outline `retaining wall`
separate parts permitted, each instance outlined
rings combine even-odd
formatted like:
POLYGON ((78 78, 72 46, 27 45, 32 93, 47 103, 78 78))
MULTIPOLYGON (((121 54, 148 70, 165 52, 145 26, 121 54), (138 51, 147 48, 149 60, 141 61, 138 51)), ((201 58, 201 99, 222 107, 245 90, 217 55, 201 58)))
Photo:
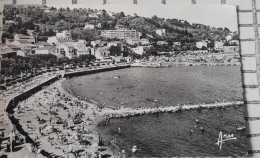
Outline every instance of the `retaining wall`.
POLYGON ((79 71, 73 72, 65 73, 63 77, 65 78, 68 77, 80 76, 85 75, 98 73, 103 72, 117 70, 131 67, 131 65, 123 65, 125 66, 110 67, 107 68, 93 69, 83 71, 79 71))

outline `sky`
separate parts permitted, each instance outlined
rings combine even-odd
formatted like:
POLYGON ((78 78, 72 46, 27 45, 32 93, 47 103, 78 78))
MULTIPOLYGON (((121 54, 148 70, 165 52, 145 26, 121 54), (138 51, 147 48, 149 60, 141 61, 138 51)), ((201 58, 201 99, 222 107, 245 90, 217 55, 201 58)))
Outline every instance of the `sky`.
MULTIPOLYGON (((162 5, 160 0, 138 0, 138 5, 133 5, 133 0, 107 0, 108 5, 103 5, 103 0, 78 0, 78 5, 71 5, 72 0, 47 0, 47 6, 53 6, 58 8, 62 7, 79 8, 83 8, 104 9, 108 11, 112 11, 119 12, 123 11, 126 14, 132 15, 135 13, 140 16, 151 17, 155 15, 162 18, 174 18, 186 20, 191 23, 199 23, 211 26, 218 27, 226 27, 233 31, 237 31, 238 27, 237 22, 237 18, 236 7, 233 5, 222 5, 216 4, 214 0, 196 0, 200 2, 207 1, 207 4, 203 4, 199 3, 195 5, 190 4, 191 0, 166 0, 167 5, 162 5)), ((17 0, 17 4, 41 4, 41 0, 17 0)))

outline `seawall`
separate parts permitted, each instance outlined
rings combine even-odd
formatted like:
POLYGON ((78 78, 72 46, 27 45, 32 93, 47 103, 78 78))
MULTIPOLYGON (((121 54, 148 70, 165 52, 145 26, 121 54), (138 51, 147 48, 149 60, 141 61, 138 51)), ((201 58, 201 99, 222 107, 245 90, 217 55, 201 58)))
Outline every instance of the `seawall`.
MULTIPOLYGON (((14 126, 16 127, 17 131, 25 137, 27 143, 30 143, 34 145, 34 146, 38 146, 37 142, 34 141, 25 130, 24 130, 19 122, 19 119, 15 118, 13 114, 14 113, 14 109, 18 104, 20 102, 27 99, 28 98, 41 90, 45 87, 50 85, 61 78, 62 76, 63 75, 59 75, 49 79, 38 85, 36 85, 31 88, 20 94, 18 94, 8 101, 6 109, 7 114, 8 112, 9 118, 14 126)), ((65 73, 63 77, 71 77, 84 75, 91 74, 108 71, 116 70, 132 67, 129 65, 125 65, 123 66, 118 66, 114 67, 102 68, 90 70, 80 71, 65 73)), ((58 156, 48 152, 49 151, 42 150, 41 153, 44 156, 48 157, 53 156, 51 157, 56 157, 58 156)))
POLYGON ((71 78, 69 77, 80 76, 85 75, 98 73, 103 72, 117 70, 126 68, 130 68, 132 66, 130 65, 125 65, 121 66, 116 66, 104 68, 90 69, 91 70, 78 71, 65 73, 63 77, 66 77, 64 78, 68 77, 71 78))
POLYGON ((42 90, 42 88, 51 84, 56 81, 60 78, 61 78, 61 75, 58 75, 58 76, 51 78, 48 80, 40 84, 33 87, 25 92, 23 92, 23 93, 16 96, 12 99, 11 100, 8 104, 6 110, 8 113, 12 114, 14 113, 13 109, 16 107, 19 102, 24 100, 28 98, 35 93, 41 90, 42 90))
MULTIPOLYGON (((35 93, 41 90, 42 90, 42 88, 49 85, 53 83, 61 78, 61 75, 59 75, 54 77, 53 77, 38 85, 36 85, 28 90, 22 93, 17 95, 10 100, 7 106, 6 111, 9 115, 9 118, 14 126, 16 127, 17 131, 25 137, 27 143, 30 143, 34 145, 34 146, 38 146, 38 144, 30 137, 28 133, 24 130, 19 122, 19 119, 15 118, 12 114, 14 113, 14 109, 18 104, 19 102, 24 100, 28 98, 35 93)), ((47 151, 42 150, 41 153, 44 156, 48 156, 53 155, 47 151)))

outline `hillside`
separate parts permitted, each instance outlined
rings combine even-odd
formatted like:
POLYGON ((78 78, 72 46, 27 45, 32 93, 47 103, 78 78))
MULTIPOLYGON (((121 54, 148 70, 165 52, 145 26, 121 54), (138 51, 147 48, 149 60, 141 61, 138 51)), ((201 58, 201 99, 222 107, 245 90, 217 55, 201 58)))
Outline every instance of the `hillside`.
POLYGON ((144 38, 148 34, 153 36, 153 41, 165 40, 171 43, 175 41, 179 41, 189 43, 194 43, 194 42, 206 39, 213 41, 223 39, 231 32, 226 28, 215 28, 201 24, 192 24, 186 21, 178 19, 169 19, 159 18, 156 16, 149 18, 141 17, 137 15, 132 16, 123 14, 123 12, 119 13, 108 12, 104 10, 98 10, 82 8, 70 10, 69 8, 48 8, 45 6, 28 5, 30 6, 20 6, 6 5, 4 12, 4 25, 5 23, 3 38, 12 38, 14 33, 21 33, 26 34, 28 29, 36 30, 40 40, 44 40, 46 36, 51 36, 55 35, 55 32, 65 30, 70 30, 74 39, 84 39, 88 41, 92 40, 101 39, 100 34, 101 30, 110 29, 115 29, 116 24, 121 24, 130 29, 135 29, 141 33, 144 38), (90 30, 84 30, 85 23, 94 24, 101 23, 101 28, 90 30), (161 37, 154 32, 158 29, 166 29, 166 37, 161 37), (16 23, 6 24, 5 22, 11 20, 16 23))

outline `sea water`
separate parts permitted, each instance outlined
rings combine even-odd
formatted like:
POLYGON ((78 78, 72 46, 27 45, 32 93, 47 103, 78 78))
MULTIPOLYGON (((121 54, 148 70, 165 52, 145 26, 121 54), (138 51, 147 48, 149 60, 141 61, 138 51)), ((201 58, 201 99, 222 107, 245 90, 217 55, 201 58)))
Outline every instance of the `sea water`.
MULTIPOLYGON (((63 82, 63 87, 72 91, 77 96, 98 102, 100 104, 112 107, 128 107, 135 108, 139 106, 143 107, 166 106, 175 106, 179 104, 192 104, 213 103, 216 101, 242 101, 242 95, 240 67, 234 66, 223 66, 213 67, 205 66, 193 67, 177 66, 166 68, 131 68, 95 74, 72 78, 63 82)), ((237 128, 245 125, 244 118, 244 107, 230 107, 230 108, 195 111, 184 111, 181 113, 169 113, 141 116, 129 118, 112 119, 108 125, 99 124, 98 131, 105 141, 111 138, 116 139, 116 143, 120 148, 120 150, 125 149, 128 155, 131 155, 131 147, 134 145, 141 149, 136 154, 141 157, 147 156, 218 156, 245 155, 246 151, 245 131, 237 131, 237 128), (236 139, 228 141, 222 144, 222 149, 216 144, 221 130, 225 134, 232 134, 236 139), (201 126, 205 129, 203 133, 200 129, 201 126), (121 134, 117 133, 120 126, 121 134), (193 133, 189 133, 192 128, 193 133)))

